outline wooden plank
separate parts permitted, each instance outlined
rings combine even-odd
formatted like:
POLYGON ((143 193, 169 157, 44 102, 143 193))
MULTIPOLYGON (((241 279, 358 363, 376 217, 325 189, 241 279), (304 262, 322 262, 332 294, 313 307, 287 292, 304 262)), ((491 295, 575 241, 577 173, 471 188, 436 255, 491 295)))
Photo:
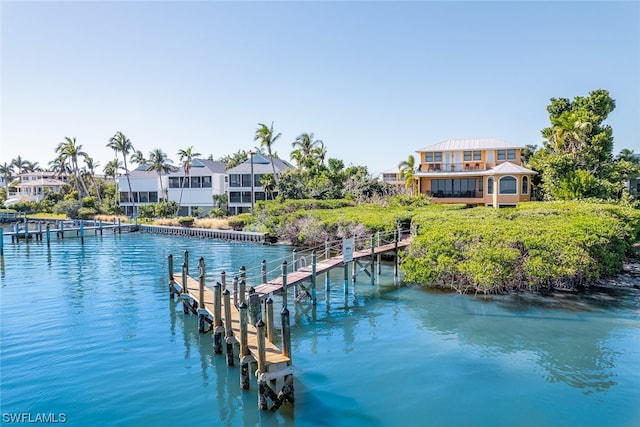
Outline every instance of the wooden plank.
MULTIPOLYGON (((291 360, 282 354, 281 350, 269 340, 265 340, 266 347, 267 365, 285 363, 290 364, 291 360)), ((257 331, 254 325, 248 324, 248 347, 251 354, 256 360, 258 356, 257 349, 257 331)), ((189 297, 198 302, 199 307, 199 282, 190 276, 187 276, 187 288, 189 297)), ((231 323, 234 336, 239 342, 240 336, 240 314, 236 307, 232 305, 231 316, 231 323)), ((214 303, 214 292, 209 288, 205 286, 204 291, 205 308, 211 317, 213 317, 214 303)), ((175 282, 181 285, 181 277, 174 277, 175 282)), ((222 300, 222 312, 224 315, 224 304, 222 300)))

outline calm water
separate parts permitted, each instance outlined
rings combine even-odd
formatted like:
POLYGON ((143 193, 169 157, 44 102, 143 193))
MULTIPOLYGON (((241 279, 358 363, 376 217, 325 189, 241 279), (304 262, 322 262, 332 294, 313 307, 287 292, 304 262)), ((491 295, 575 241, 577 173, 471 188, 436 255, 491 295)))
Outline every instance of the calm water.
MULTIPOLYGON (((165 260, 171 252, 181 261, 183 251, 189 248, 193 266, 200 255, 206 259, 209 285, 213 284, 218 272, 225 270, 231 275, 244 263, 251 273, 263 258, 278 259, 288 254, 287 248, 137 234, 88 236, 83 247, 75 237, 47 246, 39 243, 13 245, 5 239, 5 255, 1 273, 1 342, 0 405, 4 423, 13 414, 63 414, 67 425, 171 426, 175 425, 292 426, 640 426, 640 292, 635 290, 574 296, 477 298, 452 294, 432 293, 394 282, 390 266, 385 267, 380 282, 372 287, 364 274, 345 299, 340 270, 331 276, 332 292, 326 296, 321 278, 316 309, 305 301, 292 312, 292 349, 295 369, 296 403, 272 414, 258 411, 255 382, 247 393, 239 389, 239 368, 226 366, 224 356, 212 355, 212 336, 198 334, 196 317, 183 315, 180 303, 169 301, 165 260)), ((278 268, 276 260, 268 269, 278 268)))

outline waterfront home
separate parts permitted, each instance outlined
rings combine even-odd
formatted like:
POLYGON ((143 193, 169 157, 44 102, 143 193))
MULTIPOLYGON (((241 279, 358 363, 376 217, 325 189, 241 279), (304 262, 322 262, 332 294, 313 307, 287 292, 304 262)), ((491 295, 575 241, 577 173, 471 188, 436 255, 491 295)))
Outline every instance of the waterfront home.
POLYGON ((195 216, 206 215, 210 210, 214 208, 214 196, 219 196, 227 193, 227 182, 226 165, 224 162, 201 159, 193 159, 188 176, 186 175, 184 167, 180 167, 175 172, 168 174, 168 186, 163 187, 167 190, 168 200, 177 202, 180 206, 179 215, 190 215, 195 216))
POLYGON ((382 181, 388 184, 393 186, 399 190, 403 190, 405 186, 405 180, 400 177, 400 171, 398 167, 389 169, 382 172, 381 177, 382 181))
POLYGON ((69 177, 66 175, 59 175, 53 172, 45 171, 22 173, 16 176, 15 192, 8 192, 5 204, 8 207, 16 203, 25 201, 38 202, 44 199, 45 195, 49 192, 59 193, 64 185, 68 185, 69 177))
MULTIPOLYGON (((148 170, 148 165, 142 164, 135 169, 129 172, 129 180, 127 180, 127 174, 118 176, 119 202, 124 214, 130 216, 134 214, 134 205, 138 206, 146 204, 158 203, 161 199, 159 195, 159 175, 154 171, 148 170), (131 198, 129 191, 129 181, 131 186, 131 198)), ((166 176, 163 176, 163 187, 166 188, 166 176)))
MULTIPOLYGON (((277 191, 272 194, 267 194, 260 181, 265 174, 273 174, 273 170, 269 156, 257 153, 253 153, 247 161, 227 171, 229 179, 228 194, 228 203, 230 214, 235 215, 242 213, 251 211, 256 201, 270 199, 277 196, 277 191)), ((276 175, 287 169, 294 169, 293 165, 281 159, 273 158, 276 175)))
POLYGON ((450 139, 426 147, 417 151, 419 158, 419 165, 415 175, 420 192, 432 196, 434 203, 462 203, 495 207, 514 206, 519 202, 531 200, 531 178, 536 172, 521 166, 521 153, 523 146, 498 139, 487 138, 485 139, 450 139))

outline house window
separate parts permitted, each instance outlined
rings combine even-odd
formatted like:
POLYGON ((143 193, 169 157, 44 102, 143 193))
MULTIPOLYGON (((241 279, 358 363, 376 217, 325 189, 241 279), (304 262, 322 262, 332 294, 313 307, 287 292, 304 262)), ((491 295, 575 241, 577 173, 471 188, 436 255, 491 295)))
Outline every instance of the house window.
POLYGON ((434 161, 437 162, 441 162, 442 160, 442 152, 434 152, 434 161))
POLYGON ((201 182, 200 177, 191 177, 191 188, 201 188, 201 182))
POLYGON ((250 191, 246 191, 241 193, 242 200, 240 200, 244 203, 251 203, 251 193, 250 191))
POLYGON ((472 152, 470 151, 464 151, 464 161, 471 161, 472 159, 472 152))
POLYGON ((139 195, 139 199, 141 203, 148 203, 149 201, 148 192, 140 192, 139 195))
POLYGON ((239 203, 241 202, 240 195, 242 193, 238 192, 229 192, 229 202, 232 203, 239 203))
POLYGON ((169 188, 180 188, 180 181, 179 177, 169 177, 169 188))
POLYGON ((120 192, 120 202, 123 203, 128 203, 129 201, 129 193, 127 192, 120 192))
POLYGON ((479 161, 480 159, 481 161, 481 151, 479 150, 475 150, 477 151, 473 151, 473 160, 479 161))
POLYGON ((506 150, 502 149, 503 150, 497 150, 497 159, 498 161, 502 160, 506 160, 506 150))
POLYGON ((433 153, 429 152, 427 153, 425 153, 425 162, 433 162, 433 153))
POLYGON ((250 187, 251 185, 251 175, 249 174, 243 174, 242 177, 242 187, 250 187))
POLYGON ((514 149, 508 149, 507 152, 507 160, 515 160, 516 158, 516 150, 514 149))
POLYGON ((521 193, 524 194, 528 194, 529 180, 530 179, 526 176, 523 176, 522 179, 522 188, 521 193))
POLYGON ((202 188, 211 188, 212 186, 212 177, 210 176, 203 176, 202 179, 202 188))
POLYGON ((261 183, 260 182, 264 174, 258 174, 254 175, 254 186, 257 187, 261 187, 261 183))
POLYGON ((499 179, 499 194, 517 194, 517 182, 516 178, 510 176, 506 176, 499 179))
POLYGON ((153 203, 157 203, 158 201, 158 192, 156 191, 151 191, 153 192, 149 192, 149 202, 153 203))
POLYGON ((265 200, 265 192, 259 191, 257 192, 255 192, 255 200, 257 201, 261 200, 265 200))
POLYGON ((487 182, 487 194, 493 194, 494 180, 494 178, 492 177, 488 177, 487 182))
POLYGON ((230 179, 229 186, 232 187, 240 187, 241 185, 241 175, 237 174, 232 174, 230 175, 230 179))

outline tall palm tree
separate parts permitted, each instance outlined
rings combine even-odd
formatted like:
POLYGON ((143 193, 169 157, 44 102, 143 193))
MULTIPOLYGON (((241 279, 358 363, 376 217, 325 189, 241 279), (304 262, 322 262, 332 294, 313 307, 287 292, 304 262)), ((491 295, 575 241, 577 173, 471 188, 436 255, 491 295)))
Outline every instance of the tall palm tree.
POLYGON ((254 136, 254 141, 260 141, 260 146, 266 148, 269 155, 272 167, 274 178, 277 182, 277 177, 274 164, 272 150, 273 144, 281 137, 281 133, 274 135, 273 122, 269 128, 265 124, 259 123, 254 136))
POLYGON ((183 166, 185 176, 182 182, 181 190, 178 205, 178 211, 179 211, 185 183, 189 178, 191 168, 193 159, 202 154, 193 152, 193 146, 191 146, 186 149, 182 149, 178 151, 178 155, 183 166))
POLYGON ((161 193, 161 197, 165 195, 162 181, 162 173, 171 173, 177 169, 172 165, 173 161, 166 156, 168 155, 161 150, 161 149, 157 148, 149 153, 149 167, 146 172, 154 171, 158 173, 160 182, 161 193))
POLYGON ((400 178, 405 180, 405 190, 409 190, 410 187, 411 189, 410 195, 415 195, 415 185, 414 187, 416 165, 415 164, 415 158, 413 155, 409 155, 406 161, 400 162, 398 166, 400 173, 400 178))
POLYGON ((127 157, 134 149, 133 145, 131 142, 122 132, 118 131, 108 142, 107 147, 113 149, 116 153, 121 153, 123 158, 125 175, 127 179, 128 187, 129 202, 132 203, 134 213, 138 212, 137 211, 135 201, 132 196, 132 191, 130 179, 127 162, 127 157))
POLYGON ((142 151, 138 150, 137 150, 132 154, 130 159, 132 163, 135 163, 139 165, 147 164, 149 162, 148 161, 145 157, 142 151))
POLYGON ((11 161, 11 165, 15 167, 16 169, 16 174, 19 175, 23 172, 28 164, 28 161, 23 159, 19 154, 16 158, 11 161))
POLYGON ((117 159, 113 159, 106 164, 103 170, 104 174, 109 177, 112 177, 115 182, 117 175, 117 171, 123 167, 122 163, 117 159))
POLYGON ((85 163, 88 173, 89 177, 91 180, 97 196, 99 204, 103 202, 102 201, 99 189, 95 179, 95 169, 100 165, 99 162, 94 162, 93 158, 88 155, 84 158, 85 163))
POLYGON ((83 196, 90 194, 83 179, 78 166, 78 157, 86 157, 87 153, 82 150, 82 145, 77 143, 75 138, 65 137, 65 141, 58 144, 56 151, 59 155, 67 161, 70 161, 76 187, 79 199, 81 201, 83 196))
POLYGON ((8 164, 5 162, 4 164, 0 165, 0 174, 2 174, 4 183, 5 189, 8 195, 8 191, 9 181, 12 179, 13 175, 13 164, 8 164))
POLYGON ((42 171, 42 167, 40 167, 39 162, 24 161, 24 172, 40 172, 42 171))
POLYGON ((292 144, 292 147, 296 149, 291 154, 292 159, 299 161, 298 166, 300 169, 309 167, 312 162, 312 160, 316 153, 316 150, 320 144, 323 144, 321 140, 313 140, 315 134, 311 133, 301 133, 292 144))

